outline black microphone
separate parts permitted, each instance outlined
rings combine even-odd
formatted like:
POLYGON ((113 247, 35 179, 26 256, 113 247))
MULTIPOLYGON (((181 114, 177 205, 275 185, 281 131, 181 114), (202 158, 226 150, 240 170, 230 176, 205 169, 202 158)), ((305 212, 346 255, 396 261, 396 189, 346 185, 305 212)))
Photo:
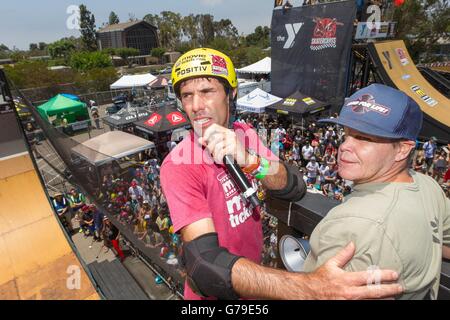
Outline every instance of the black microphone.
POLYGON ((228 171, 244 196, 251 204, 255 208, 259 208, 261 204, 257 196, 257 189, 253 188, 246 176, 240 167, 236 162, 233 157, 229 155, 224 155, 223 161, 228 171))

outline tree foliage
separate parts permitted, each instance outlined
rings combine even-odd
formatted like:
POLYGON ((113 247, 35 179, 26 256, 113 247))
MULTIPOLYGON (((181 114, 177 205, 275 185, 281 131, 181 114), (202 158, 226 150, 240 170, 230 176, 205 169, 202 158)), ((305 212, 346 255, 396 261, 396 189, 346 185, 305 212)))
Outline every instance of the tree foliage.
POLYGON ((259 26, 255 28, 254 32, 250 34, 245 37, 245 44, 248 46, 257 46, 261 48, 266 48, 270 46, 270 35, 271 31, 269 27, 265 26, 264 27, 260 26, 259 26))
POLYGON ((85 50, 89 51, 93 51, 97 50, 96 31, 95 22, 95 18, 93 14, 88 10, 84 4, 79 6, 80 12, 80 31, 82 36, 82 40, 85 50))
POLYGON ((72 81, 74 79, 72 70, 64 70, 64 72, 57 72, 49 70, 46 62, 42 61, 36 61, 24 60, 19 62, 13 67, 9 66, 5 66, 5 71, 9 80, 19 88, 30 88, 54 86, 59 83, 68 82, 72 81))
POLYGON ((112 10, 109 16, 109 19, 108 23, 109 25, 118 24, 120 22, 119 18, 115 12, 113 11, 112 10))
POLYGON ((450 37, 450 9, 447 0, 408 0, 401 6, 396 8, 394 15, 394 20, 397 21, 397 38, 404 40, 412 57, 416 63, 421 62, 430 62, 440 59, 434 53, 437 51, 439 42, 438 40, 448 41, 450 37))
POLYGON ((115 54, 119 56, 126 62, 129 67, 131 67, 132 63, 132 60, 128 58, 130 57, 137 56, 141 53, 140 52, 138 49, 132 48, 117 48, 119 49, 115 49, 115 54))
POLYGON ((110 84, 115 82, 119 77, 114 67, 93 68, 83 73, 77 73, 75 79, 75 85, 81 92, 88 93, 96 92, 101 91, 105 91, 109 90, 110 84))
POLYGON ((162 11, 159 15, 151 14, 145 15, 143 19, 158 28, 158 35, 161 46, 169 50, 173 50, 177 48, 193 48, 201 46, 206 46, 213 42, 217 38, 224 38, 230 40, 235 48, 239 45, 238 30, 229 19, 222 19, 216 22, 211 14, 192 14, 183 17, 179 13, 175 13, 170 11, 162 11))
POLYGON ((68 60, 68 59, 70 55, 76 48, 76 42, 72 39, 65 38, 54 42, 48 45, 48 51, 50 55, 53 59, 62 58, 68 60))
POLYGON ((154 47, 151 51, 151 55, 154 57, 161 58, 164 54, 167 51, 163 48, 159 47, 155 48, 154 47))
POLYGON ((70 58, 70 66, 75 69, 79 71, 85 71, 97 68, 103 68, 113 66, 109 55, 99 51, 94 52, 90 52, 86 51, 87 52, 77 52, 72 54, 70 58))

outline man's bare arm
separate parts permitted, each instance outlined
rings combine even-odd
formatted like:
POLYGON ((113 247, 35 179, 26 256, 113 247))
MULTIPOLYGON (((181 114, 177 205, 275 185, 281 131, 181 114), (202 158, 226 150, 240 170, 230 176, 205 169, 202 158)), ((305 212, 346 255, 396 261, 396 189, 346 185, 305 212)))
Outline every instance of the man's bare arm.
MULTIPOLYGON (((353 257, 355 246, 351 244, 313 273, 292 273, 259 265, 245 258, 241 258, 234 264, 231 275, 234 290, 242 297, 260 299, 371 299, 395 296, 402 292, 401 286, 397 284, 384 284, 377 286, 367 286, 366 283, 370 276, 367 272, 347 272, 341 269, 353 257)), ((207 217, 183 228, 181 232, 183 241, 190 241, 206 233, 215 232, 213 220, 207 217)), ((382 270, 381 275, 381 282, 393 282, 399 277, 394 271, 382 270)))
POLYGON ((270 165, 268 173, 265 178, 261 180, 262 183, 264 187, 270 190, 280 190, 286 187, 287 183, 287 171, 285 167, 280 162, 274 161, 270 161, 270 165))

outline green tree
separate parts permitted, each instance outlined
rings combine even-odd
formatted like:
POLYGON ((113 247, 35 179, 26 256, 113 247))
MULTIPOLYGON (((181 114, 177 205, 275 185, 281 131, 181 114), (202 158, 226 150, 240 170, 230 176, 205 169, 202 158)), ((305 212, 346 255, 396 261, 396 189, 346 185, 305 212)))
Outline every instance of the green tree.
POLYGON ((107 54, 98 51, 94 52, 90 52, 86 51, 87 52, 77 52, 72 54, 70 58, 70 66, 75 69, 81 71, 85 71, 90 70, 96 68, 103 68, 112 66, 111 58, 107 54))
POLYGON ((112 56, 116 55, 116 48, 106 48, 104 49, 103 49, 100 51, 110 56, 112 56))
POLYGON ((194 48, 198 46, 199 30, 199 19, 200 21, 199 15, 195 15, 191 14, 190 15, 183 18, 182 29, 184 36, 190 39, 191 45, 194 48))
POLYGON ((198 46, 194 46, 192 41, 183 41, 185 42, 181 42, 175 49, 175 51, 182 53, 182 54, 185 53, 190 50, 195 48, 198 46))
POLYGON ((239 34, 237 29, 229 19, 221 19, 220 21, 216 22, 213 23, 215 36, 216 37, 226 38, 232 42, 234 46, 238 45, 239 34))
POLYGON ((432 54, 437 50, 438 44, 438 39, 449 40, 450 34, 450 9, 447 0, 408 0, 401 6, 396 8, 394 12, 394 19, 397 23, 397 38, 404 40, 409 52, 416 63, 421 62, 431 62, 438 58, 432 54))
POLYGON ((68 60, 69 57, 72 51, 76 50, 76 45, 74 41, 69 39, 62 39, 57 41, 56 41, 48 45, 48 51, 50 55, 53 59, 62 58, 66 60, 68 60))
POLYGON ((29 48, 30 51, 38 50, 38 44, 34 43, 30 43, 29 48))
POLYGON ((231 55, 232 51, 234 48, 232 41, 233 40, 223 37, 216 37, 215 39, 210 42, 209 41, 208 47, 222 52, 228 55, 231 55))
POLYGON ((132 60, 128 57, 136 56, 140 54, 140 52, 138 49, 132 48, 117 48, 119 49, 115 49, 115 54, 121 57, 126 62, 129 67, 131 67, 132 63, 132 60))
POLYGON ((10 50, 6 45, 2 44, 0 44, 0 51, 10 51, 10 50))
POLYGON ((27 57, 26 56, 23 51, 18 50, 14 50, 10 55, 10 60, 11 58, 14 62, 18 62, 23 60, 27 57))
POLYGON ((262 27, 263 26, 259 26, 255 28, 254 32, 250 34, 245 37, 245 45, 248 46, 257 46, 261 48, 266 48, 270 46, 270 35, 271 31, 269 30, 271 29, 266 26, 262 27))
POLYGON ((95 18, 93 14, 88 10, 84 4, 79 6, 80 10, 80 31, 82 36, 82 40, 85 50, 90 51, 95 51, 97 48, 96 35, 95 18))
POLYGON ((24 60, 19 62, 13 67, 9 66, 5 66, 5 71, 9 80, 16 86, 21 89, 26 88, 40 87, 53 85, 57 83, 57 82, 52 71, 48 70, 46 62, 40 61, 36 61, 24 60))
POLYGON ((212 15, 208 14, 203 14, 199 15, 199 31, 200 35, 199 36, 201 46, 205 46, 209 43, 214 40, 214 36, 215 32, 214 27, 214 18, 212 15))
POLYGON ((39 50, 43 51, 47 49, 47 44, 44 42, 39 42, 38 47, 39 45, 39 50))
POLYGON ((118 75, 114 67, 107 67, 105 68, 94 68, 86 71, 86 72, 78 74, 75 79, 75 86, 83 92, 88 93, 101 91, 105 91, 109 90, 110 84, 114 82, 118 79, 118 75))
POLYGON ((166 51, 164 48, 158 47, 157 48, 153 48, 151 51, 151 55, 158 58, 159 63, 161 63, 161 60, 163 56, 166 51))
POLYGON ((182 18, 180 14, 169 11, 163 11, 160 13, 161 19, 158 26, 159 32, 159 39, 162 47, 164 47, 167 49, 172 50, 181 43, 182 31, 182 18))
POLYGON ((113 11, 112 10, 109 16, 109 25, 118 24, 120 22, 119 18, 115 12, 113 11))
POLYGON ((152 25, 158 28, 159 30, 160 21, 161 23, 161 17, 160 19, 159 15, 148 14, 143 17, 143 20, 152 25))

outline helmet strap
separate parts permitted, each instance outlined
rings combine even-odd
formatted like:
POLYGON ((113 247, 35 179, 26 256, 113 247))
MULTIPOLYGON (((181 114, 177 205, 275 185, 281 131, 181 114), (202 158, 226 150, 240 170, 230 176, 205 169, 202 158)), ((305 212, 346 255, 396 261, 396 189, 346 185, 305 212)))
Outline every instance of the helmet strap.
POLYGON ((231 129, 233 128, 233 123, 235 122, 237 114, 236 101, 236 99, 237 93, 235 97, 233 97, 233 91, 230 87, 228 91, 229 103, 229 119, 228 128, 231 129))

